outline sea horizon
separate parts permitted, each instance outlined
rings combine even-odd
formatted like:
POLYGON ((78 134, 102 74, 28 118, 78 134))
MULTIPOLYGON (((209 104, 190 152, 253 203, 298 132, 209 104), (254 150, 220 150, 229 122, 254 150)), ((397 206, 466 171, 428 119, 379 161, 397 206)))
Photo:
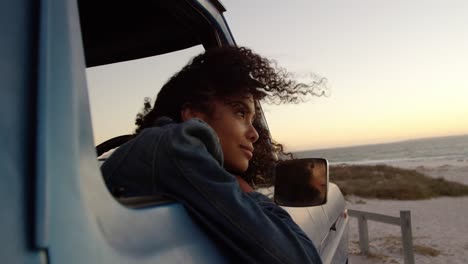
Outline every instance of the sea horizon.
POLYGON ((468 134, 457 135, 419 138, 392 142, 372 144, 358 145, 342 147, 305 150, 292 152, 298 158, 320 157, 328 159, 332 163, 369 163, 397 161, 406 161, 434 159, 459 159, 461 160, 468 159, 468 134))

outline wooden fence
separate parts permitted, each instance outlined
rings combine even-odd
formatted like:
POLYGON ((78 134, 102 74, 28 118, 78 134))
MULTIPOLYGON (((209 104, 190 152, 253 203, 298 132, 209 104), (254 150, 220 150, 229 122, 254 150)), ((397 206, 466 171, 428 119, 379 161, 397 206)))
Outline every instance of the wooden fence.
POLYGON ((358 220, 359 242, 361 252, 364 254, 369 254, 369 246, 368 229, 367 220, 375 221, 400 226, 401 228, 404 262, 406 264, 414 264, 413 242, 412 235, 411 222, 411 218, 410 211, 400 211, 400 217, 396 217, 380 214, 348 209, 348 215, 352 217, 356 217, 358 220))

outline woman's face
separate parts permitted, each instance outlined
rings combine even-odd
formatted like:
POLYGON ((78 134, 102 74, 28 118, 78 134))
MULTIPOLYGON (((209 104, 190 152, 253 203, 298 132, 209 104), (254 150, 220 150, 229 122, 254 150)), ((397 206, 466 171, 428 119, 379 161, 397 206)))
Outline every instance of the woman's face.
POLYGON ((213 103, 213 114, 206 121, 215 131, 219 138, 224 157, 224 167, 229 171, 235 173, 245 172, 248 167, 250 158, 252 160, 254 148, 253 145, 257 140, 259 136, 252 124, 255 117, 255 105, 252 96, 235 96, 230 98, 215 99, 213 103))
POLYGON ((252 160, 254 148, 253 144, 260 137, 252 124, 255 118, 255 104, 252 95, 247 96, 236 96, 220 99, 214 99, 212 103, 212 114, 208 115, 198 113, 196 116, 208 123, 216 133, 220 141, 224 157, 224 165, 225 169, 233 173, 241 173, 246 171, 248 167, 250 158, 252 160))
POLYGON ((309 183, 315 188, 320 191, 320 196, 322 200, 326 197, 325 196, 327 189, 327 184, 326 169, 323 163, 317 163, 313 164, 312 162, 312 166, 309 167, 309 170, 312 176, 309 183))

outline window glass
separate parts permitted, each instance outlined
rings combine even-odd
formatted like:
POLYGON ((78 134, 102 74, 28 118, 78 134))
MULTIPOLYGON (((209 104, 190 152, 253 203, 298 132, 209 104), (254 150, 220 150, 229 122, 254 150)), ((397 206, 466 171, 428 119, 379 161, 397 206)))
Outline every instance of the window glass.
POLYGON ((95 145, 117 136, 133 133, 135 128, 134 124, 136 115, 142 110, 144 98, 149 97, 154 101, 159 90, 174 73, 178 71, 194 56, 204 51, 203 46, 199 45, 191 48, 157 56, 136 60, 88 68, 86 71, 87 75, 87 81, 91 106, 91 111, 95 145))

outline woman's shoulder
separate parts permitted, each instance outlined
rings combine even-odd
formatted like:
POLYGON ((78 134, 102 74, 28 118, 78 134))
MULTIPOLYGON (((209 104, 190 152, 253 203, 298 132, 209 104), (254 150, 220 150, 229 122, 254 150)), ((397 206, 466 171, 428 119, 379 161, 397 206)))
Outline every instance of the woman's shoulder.
POLYGON ((190 153, 196 153, 200 156, 204 155, 211 156, 221 164, 223 163, 223 155, 219 140, 215 133, 208 124, 199 119, 192 119, 179 123, 175 122, 168 118, 162 118, 152 126, 144 129, 137 135, 129 141, 117 148, 104 162, 100 168, 104 171, 115 171, 116 168, 126 164, 152 163, 156 157, 160 158, 164 156, 164 160, 173 159, 178 159, 183 155, 190 153))
POLYGON ((172 152, 177 149, 183 149, 187 150, 197 145, 203 145, 205 149, 218 159, 223 159, 218 157, 222 152, 218 138, 216 134, 208 124, 202 120, 195 118, 182 122, 178 123, 167 117, 157 119, 153 126, 144 129, 137 135, 129 141, 119 147, 108 159, 112 160, 118 157, 119 160, 133 153, 140 155, 145 154, 149 156, 156 151, 165 151, 170 148, 172 152))
POLYGON ((148 131, 149 134, 157 133, 161 133, 161 140, 160 149, 168 150, 175 155, 190 152, 195 152, 199 155, 209 155, 216 159, 219 163, 223 164, 223 157, 221 145, 218 137, 214 130, 207 123, 202 120, 197 118, 195 118, 179 123, 174 123, 165 125, 162 132, 153 130, 148 131))
POLYGON ((193 118, 189 120, 182 122, 174 122, 171 118, 167 117, 161 117, 156 120, 153 124, 153 126, 143 129, 137 137, 143 137, 149 134, 155 134, 162 133, 168 130, 177 131, 175 130, 197 129, 206 130, 206 131, 215 135, 215 133, 207 123, 202 120, 197 118, 193 118))

